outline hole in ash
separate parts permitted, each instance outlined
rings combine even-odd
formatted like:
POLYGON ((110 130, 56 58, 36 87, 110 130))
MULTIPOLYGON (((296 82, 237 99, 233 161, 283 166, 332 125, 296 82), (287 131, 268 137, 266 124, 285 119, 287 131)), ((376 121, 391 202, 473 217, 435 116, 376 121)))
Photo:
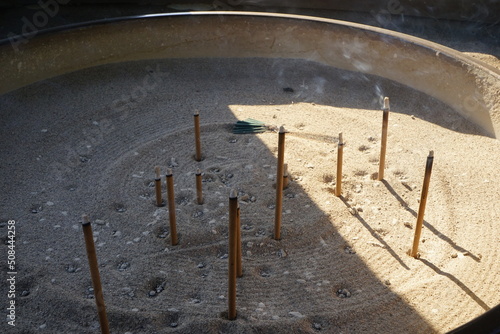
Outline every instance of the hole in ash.
POLYGON ((351 296, 351 292, 346 288, 340 288, 342 289, 338 289, 336 292, 337 297, 342 298, 350 298, 351 296))
POLYGON ((152 298, 163 292, 167 283, 164 279, 159 277, 155 277, 150 280, 147 287, 147 293, 148 297, 152 298))
POLYGON ((113 206, 114 210, 119 213, 122 213, 126 211, 126 209, 125 205, 124 205, 120 203, 114 203, 113 206))

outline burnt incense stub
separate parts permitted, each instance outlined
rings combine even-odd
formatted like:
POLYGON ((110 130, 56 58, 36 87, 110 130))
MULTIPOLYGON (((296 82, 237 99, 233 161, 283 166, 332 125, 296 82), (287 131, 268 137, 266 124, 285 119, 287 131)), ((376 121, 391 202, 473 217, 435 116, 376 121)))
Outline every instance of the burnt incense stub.
POLYGON ((228 254, 229 252, 228 261, 228 320, 235 320, 237 315, 236 306, 236 280, 238 273, 238 248, 237 244, 238 240, 238 201, 236 189, 231 189, 229 199, 229 235, 228 242, 229 240, 228 254))
POLYGON ((197 200, 197 204, 202 205, 204 202, 202 190, 202 174, 200 169, 197 169, 195 176, 196 176, 196 184, 197 200))

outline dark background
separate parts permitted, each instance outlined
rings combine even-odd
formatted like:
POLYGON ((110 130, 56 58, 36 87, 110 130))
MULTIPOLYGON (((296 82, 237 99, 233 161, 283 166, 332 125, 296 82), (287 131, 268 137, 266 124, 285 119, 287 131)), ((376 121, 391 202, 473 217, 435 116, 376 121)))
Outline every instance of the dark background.
POLYGON ((371 25, 405 33, 435 41, 462 51, 484 52, 500 57, 500 0, 469 1, 465 0, 443 0, 435 1, 413 0, 339 0, 329 1, 315 0, 311 1, 299 0, 181 0, 174 1, 158 0, 8 0, 0 0, 0 40, 6 40, 9 36, 22 34, 23 17, 32 22, 34 13, 43 9, 38 4, 57 3, 59 7, 56 15, 45 25, 40 30, 63 26, 70 24, 117 17, 159 13, 205 10, 220 10, 274 12, 310 15, 344 20, 371 25))
MULTIPOLYGON (((135 6, 137 11, 166 10, 171 4, 188 4, 193 3, 219 7, 228 6, 239 9, 249 9, 248 7, 259 10, 274 10, 282 12, 294 11, 300 9, 320 9, 346 11, 366 12, 375 11, 401 6, 405 15, 421 16, 439 19, 448 19, 495 23, 499 21, 500 1, 496 0, 443 0, 435 1, 413 0, 400 0, 396 1, 384 0, 354 0, 350 1, 340 0, 251 0, 198 0, 194 1, 184 0, 171 1, 163 0, 59 0, 60 3, 66 3, 71 6, 135 6)), ((36 5, 40 0, 5 0, 0 0, 0 7, 9 8, 21 7, 31 5, 36 5)), ((132 7, 127 11, 135 11, 132 7)), ((49 0, 41 0, 46 3, 49 0)))

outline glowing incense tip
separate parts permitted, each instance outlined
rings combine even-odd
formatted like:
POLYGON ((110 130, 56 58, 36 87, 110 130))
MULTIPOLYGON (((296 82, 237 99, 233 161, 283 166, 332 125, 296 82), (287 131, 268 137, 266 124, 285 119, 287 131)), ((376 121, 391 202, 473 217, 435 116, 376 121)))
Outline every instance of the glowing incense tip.
POLYGON ((432 149, 429 153, 429 157, 433 157, 434 156, 434 152, 432 149))
POLYGON ((86 215, 82 215, 82 225, 86 225, 90 224, 90 221, 88 215, 84 214, 86 215))
POLYGON ((389 97, 385 97, 384 99, 383 108, 385 110, 389 110, 390 108, 389 97))
POLYGON ((160 179, 160 168, 161 167, 157 166, 155 168, 156 179, 160 179))
POLYGON ((166 174, 166 176, 172 176, 173 172, 172 174, 172 169, 170 168, 168 168, 166 174))
POLYGON ((279 133, 285 133, 286 131, 284 127, 285 126, 280 126, 279 131, 279 133))
POLYGON ((230 197, 232 199, 238 198, 237 197, 237 193, 235 189, 231 189, 230 194, 229 198, 230 197))

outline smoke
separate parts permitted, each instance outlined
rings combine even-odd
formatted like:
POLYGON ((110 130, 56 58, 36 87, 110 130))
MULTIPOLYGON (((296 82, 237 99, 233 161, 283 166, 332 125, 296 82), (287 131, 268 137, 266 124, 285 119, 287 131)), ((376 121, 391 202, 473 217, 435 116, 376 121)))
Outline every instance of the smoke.
POLYGON ((381 87, 377 82, 374 87, 375 93, 376 98, 375 96, 374 102, 377 103, 380 107, 381 110, 383 107, 384 98, 386 95, 381 87))

